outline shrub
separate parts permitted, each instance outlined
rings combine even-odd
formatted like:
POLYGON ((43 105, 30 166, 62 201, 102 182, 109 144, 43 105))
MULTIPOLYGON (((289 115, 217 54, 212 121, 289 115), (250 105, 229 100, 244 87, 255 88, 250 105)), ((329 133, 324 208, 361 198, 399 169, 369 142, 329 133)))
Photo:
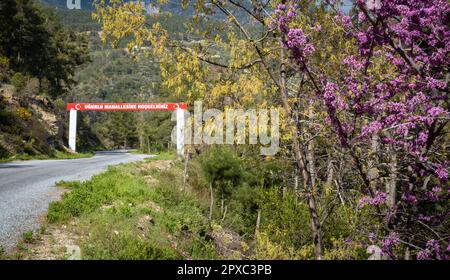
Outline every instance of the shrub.
POLYGON ((32 231, 26 231, 28 232, 24 232, 22 235, 23 240, 25 243, 29 243, 29 244, 34 242, 35 240, 34 235, 32 231))
POLYGON ((299 249, 297 249, 290 245, 285 243, 281 243, 273 242, 267 233, 260 233, 256 235, 255 254, 255 258, 259 260, 296 260, 313 259, 313 245, 306 245, 299 249))
POLYGON ((5 148, 0 145, 0 158, 3 159, 7 158, 11 155, 10 154, 5 148))
POLYGON ((4 82, 6 81, 8 77, 9 67, 9 60, 8 58, 4 56, 0 56, 0 82, 4 82))
POLYGON ((107 259, 130 260, 143 260, 162 259, 171 260, 180 259, 181 257, 178 253, 169 247, 162 247, 158 244, 149 240, 146 240, 129 233, 117 234, 113 234, 108 238, 103 238, 108 235, 104 234, 101 238, 97 237, 89 242, 82 243, 83 257, 85 259, 107 259))
POLYGON ((23 147, 24 148, 24 152, 29 155, 35 155, 36 153, 35 149, 34 148, 34 142, 35 142, 33 138, 31 139, 29 140, 31 141, 26 142, 23 147))
POLYGON ((340 238, 333 238, 330 240, 332 243, 332 247, 325 250, 324 259, 337 260, 348 260, 367 259, 368 255, 366 252, 366 249, 361 242, 347 238, 346 239, 340 238))
POLYGON ((18 72, 17 72, 12 76, 11 80, 11 84, 15 87, 17 91, 20 91, 25 87, 26 83, 26 78, 22 73, 18 72))
POLYGON ((9 68, 9 58, 4 56, 0 56, 0 69, 5 69, 9 68))
POLYGON ((261 210, 261 226, 260 231, 266 233, 272 242, 279 244, 286 247, 292 247, 296 249, 300 249, 306 245, 312 244, 312 236, 310 227, 309 212, 306 204, 301 202, 297 202, 293 193, 288 191, 283 198, 282 195, 282 191, 279 187, 263 190, 258 197, 258 204, 261 210))
POLYGON ((260 188, 251 187, 247 185, 243 185, 235 189, 231 195, 228 205, 228 213, 225 220, 225 225, 230 227, 234 229, 238 233, 242 236, 247 237, 253 237, 255 230, 257 215, 258 205, 256 199, 260 194, 261 190, 260 188))
POLYGON ((29 110, 23 107, 20 107, 16 109, 16 112, 17 116, 23 120, 29 120, 27 119, 31 118, 32 114, 29 110))
POLYGON ((235 186, 239 184, 242 180, 244 176, 244 172, 241 166, 240 160, 236 155, 231 148, 221 145, 223 146, 213 146, 208 149, 205 153, 200 156, 200 160, 203 172, 204 175, 208 182, 213 183, 219 183, 223 188, 224 182, 229 182, 235 186))

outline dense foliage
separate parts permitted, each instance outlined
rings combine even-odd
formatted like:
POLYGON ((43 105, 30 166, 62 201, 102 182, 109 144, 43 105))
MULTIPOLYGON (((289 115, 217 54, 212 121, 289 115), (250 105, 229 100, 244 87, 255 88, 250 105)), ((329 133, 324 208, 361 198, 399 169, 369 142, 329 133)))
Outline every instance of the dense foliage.
MULTIPOLYGON (((84 37, 63 26, 53 10, 42 8, 33 1, 25 0, 9 0, 0 2, 0 145, 3 152, 1 158, 58 157, 65 151, 64 145, 67 141, 66 130, 66 112, 63 98, 74 84, 74 75, 77 68, 89 60, 87 42, 84 37)), ((90 131, 81 131, 84 140, 79 147, 84 148, 88 146, 96 147, 100 143, 90 131)), ((80 128, 85 126, 84 118, 80 118, 80 128)))
MULTIPOLYGON (((367 204, 377 207, 379 212, 385 216, 385 225, 389 235, 381 241, 384 253, 394 257, 392 247, 402 242, 414 248, 419 259, 435 258, 440 259, 446 258, 448 225, 448 154, 444 153, 446 146, 445 128, 449 120, 448 110, 449 98, 448 78, 450 29, 448 25, 450 6, 447 1, 356 1, 354 17, 337 12, 334 21, 344 28, 343 35, 357 46, 357 50, 341 60, 341 72, 337 75, 329 76, 308 59, 315 51, 314 43, 301 28, 291 24, 296 19, 296 7, 294 3, 278 4, 276 24, 283 35, 283 44, 290 52, 292 61, 313 81, 318 99, 324 100, 328 122, 334 131, 341 146, 350 152, 357 166, 361 165, 361 159, 370 157, 375 152, 376 159, 370 167, 384 172, 376 177, 361 173, 365 186, 361 192, 368 194, 359 200, 362 207, 367 204), (391 180, 384 189, 374 181, 384 178, 391 180), (355 151, 371 144, 374 149, 355 151), (389 151, 389 156, 381 151, 389 151), (387 70, 379 71, 380 66, 387 70), (382 165, 389 167, 384 171, 382 165), (380 58, 384 64, 379 65, 380 58)), ((329 1, 332 8, 334 1, 329 1)))
POLYGON ((9 59, 9 65, 12 70, 33 76, 38 78, 41 89, 44 83, 48 83, 48 92, 54 95, 61 94, 64 89, 73 84, 72 75, 73 77, 75 67, 83 63, 88 59, 86 45, 83 37, 63 27, 59 22, 55 14, 50 10, 45 10, 34 4, 34 2, 29 0, 8 0, 0 2, 0 24, 2 27, 0 35, 0 55, 9 59))
MULTIPOLYGON (((274 256, 279 256, 279 251, 296 252, 290 256, 324 258, 360 258, 375 245, 381 248, 383 258, 448 259, 448 167, 448 109, 449 26, 450 6, 447 1, 435 0, 407 1, 357 0, 350 10, 342 8, 342 1, 251 1, 183 1, 180 5, 186 7, 195 6, 196 13, 186 25, 188 33, 180 39, 157 23, 144 25, 147 18, 142 4, 118 1, 97 1, 95 17, 103 23, 104 39, 117 46, 126 37, 129 49, 150 54, 160 62, 163 86, 190 102, 201 99, 210 107, 222 108, 231 107, 240 108, 278 106, 283 110, 281 151, 275 159, 288 161, 292 171, 283 173, 273 192, 266 193, 265 197, 278 197, 281 207, 263 215, 275 215, 277 220, 264 235, 263 229, 256 239, 274 250, 274 256), (289 216, 287 198, 294 195, 292 211, 307 211, 297 217, 311 228, 291 230, 283 219, 289 216), (277 238, 277 232, 290 238, 296 233, 303 237, 283 243, 282 238, 277 238), (341 227, 337 213, 354 222, 341 227), (228 21, 217 20, 224 15, 228 21)), ((236 194, 229 197, 249 201, 238 193, 245 187, 249 193, 261 186, 257 181, 241 180, 232 184, 236 194)), ((254 208, 241 205, 235 208, 253 213, 247 218, 255 219, 258 209, 266 209, 267 200, 254 208)), ((221 174, 211 175, 211 166, 221 167, 223 162, 213 164, 203 163, 207 181, 221 174)), ((248 158, 254 148, 246 146, 237 149, 243 158, 248 158)), ((256 174, 264 178, 269 166, 254 165, 256 174)), ((264 157, 254 162, 263 162, 273 159, 264 157)), ((248 170, 250 162, 241 162, 248 170)), ((159 14, 150 16, 157 21, 159 14)))

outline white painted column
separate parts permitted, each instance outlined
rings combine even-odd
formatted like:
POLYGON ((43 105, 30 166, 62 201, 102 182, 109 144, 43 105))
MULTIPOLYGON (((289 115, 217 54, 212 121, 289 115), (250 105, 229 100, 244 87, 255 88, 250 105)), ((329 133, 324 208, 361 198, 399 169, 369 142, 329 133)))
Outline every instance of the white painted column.
POLYGON ((72 110, 74 109, 70 110, 69 129, 69 148, 73 151, 75 152, 76 150, 76 139, 77 121, 77 110, 72 110))
POLYGON ((184 155, 184 131, 185 125, 184 110, 182 109, 177 109, 176 112, 177 125, 176 128, 176 136, 177 150, 177 154, 180 155, 184 155))
POLYGON ((81 9, 81 0, 67 0, 66 4, 68 9, 72 10, 73 9, 79 9, 77 10, 81 9))

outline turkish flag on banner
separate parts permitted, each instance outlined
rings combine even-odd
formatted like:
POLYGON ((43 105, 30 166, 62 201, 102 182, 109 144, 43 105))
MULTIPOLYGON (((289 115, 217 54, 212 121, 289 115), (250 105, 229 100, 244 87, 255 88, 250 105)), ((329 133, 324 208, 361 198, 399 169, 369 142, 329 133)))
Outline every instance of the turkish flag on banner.
POLYGON ((67 110, 90 111, 131 111, 154 110, 174 110, 181 109, 185 110, 187 107, 187 103, 67 103, 67 110))

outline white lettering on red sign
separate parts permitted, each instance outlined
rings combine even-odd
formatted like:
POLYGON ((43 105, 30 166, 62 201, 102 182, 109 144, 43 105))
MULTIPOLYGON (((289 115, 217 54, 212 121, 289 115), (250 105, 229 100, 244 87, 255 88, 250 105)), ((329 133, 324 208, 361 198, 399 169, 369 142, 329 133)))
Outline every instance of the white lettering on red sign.
POLYGON ((76 110, 85 111, 96 110, 100 111, 117 110, 169 110, 186 109, 187 107, 186 103, 68 103, 67 106, 67 110, 76 110))

